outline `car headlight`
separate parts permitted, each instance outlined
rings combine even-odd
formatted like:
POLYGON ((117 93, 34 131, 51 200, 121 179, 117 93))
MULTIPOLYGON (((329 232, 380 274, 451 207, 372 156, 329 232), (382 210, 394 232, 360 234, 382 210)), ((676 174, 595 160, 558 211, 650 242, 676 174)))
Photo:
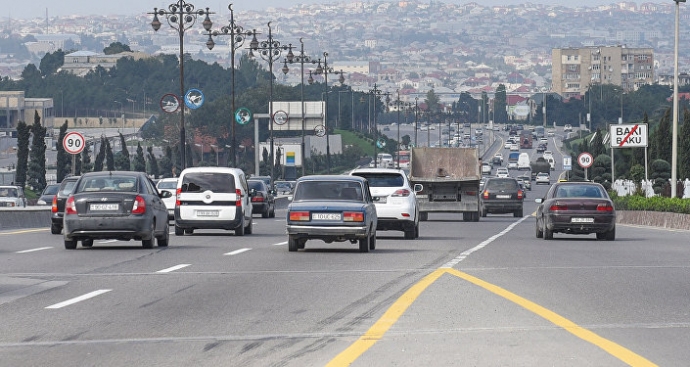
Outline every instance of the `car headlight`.
POLYGON ((43 200, 38 200, 37 203, 37 205, 47 205, 47 203, 43 200))

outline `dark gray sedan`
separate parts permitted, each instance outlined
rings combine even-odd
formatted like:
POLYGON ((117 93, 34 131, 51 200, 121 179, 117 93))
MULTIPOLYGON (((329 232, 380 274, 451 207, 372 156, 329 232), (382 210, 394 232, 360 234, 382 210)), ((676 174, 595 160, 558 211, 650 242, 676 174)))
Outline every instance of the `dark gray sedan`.
POLYGON ((353 243, 358 243, 360 253, 375 249, 377 219, 376 208, 370 193, 367 181, 363 177, 339 175, 323 175, 321 176, 306 176, 298 179, 292 200, 288 207, 287 218, 288 250, 292 252, 304 248, 307 240, 312 239, 319 239, 328 243, 349 241, 353 243))
POLYGON ((63 221, 64 227, 64 243, 66 249, 75 249, 78 241, 82 241, 82 247, 91 247, 95 239, 140 240, 144 248, 153 248, 153 239, 157 239, 158 246, 168 246, 169 235, 166 206, 161 199, 172 196, 170 192, 166 191, 159 193, 152 181, 142 172, 116 171, 112 172, 93 172, 84 174, 77 182, 74 190, 66 201, 63 221))

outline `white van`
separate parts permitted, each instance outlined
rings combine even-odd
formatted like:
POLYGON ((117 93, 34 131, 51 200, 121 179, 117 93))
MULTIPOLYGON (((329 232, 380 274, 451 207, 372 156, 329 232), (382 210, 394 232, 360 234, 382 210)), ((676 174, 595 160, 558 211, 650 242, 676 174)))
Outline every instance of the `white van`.
POLYGON ((249 190, 245 173, 241 169, 222 167, 194 167, 183 170, 178 178, 174 214, 176 235, 192 234, 195 229, 217 229, 234 230, 236 236, 241 236, 252 233, 252 208, 251 197, 253 193, 249 190))
POLYGON ((518 170, 528 170, 531 168, 530 163, 530 158, 528 153, 520 153, 519 157, 518 158, 518 170))

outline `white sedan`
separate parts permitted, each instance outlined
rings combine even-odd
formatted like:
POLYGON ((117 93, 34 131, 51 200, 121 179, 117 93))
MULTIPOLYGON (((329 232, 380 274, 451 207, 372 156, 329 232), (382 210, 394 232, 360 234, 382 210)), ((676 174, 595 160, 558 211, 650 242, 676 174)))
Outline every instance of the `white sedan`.
POLYGON ((544 172, 541 172, 537 174, 535 180, 535 184, 545 184, 549 185, 550 183, 550 178, 549 174, 544 172))

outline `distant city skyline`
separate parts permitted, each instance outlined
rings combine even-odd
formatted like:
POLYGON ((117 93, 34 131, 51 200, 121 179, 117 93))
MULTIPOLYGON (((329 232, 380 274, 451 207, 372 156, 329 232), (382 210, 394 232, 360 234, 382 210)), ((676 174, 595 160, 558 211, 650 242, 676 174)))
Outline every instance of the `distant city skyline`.
MULTIPOLYGON (((15 1, 11 7, 6 7, 2 18, 22 19, 45 18, 46 10, 49 17, 73 15, 134 15, 152 11, 154 7, 165 8, 177 1, 147 0, 124 0, 109 2, 82 0, 63 0, 59 2, 52 0, 15 1)), ((475 2, 485 6, 500 5, 514 5, 529 2, 535 4, 562 5, 567 7, 580 6, 592 6, 614 4, 622 1, 610 0, 581 0, 575 4, 571 1, 561 0, 477 0, 473 1, 465 0, 440 0, 440 2, 460 4, 475 2)), ((260 10, 270 7, 279 7, 288 8, 299 4, 332 3, 338 3, 342 1, 322 0, 256 0, 251 2, 237 1, 233 2, 233 8, 238 12, 250 10, 260 10)), ((231 1, 224 2, 216 0, 189 0, 188 2, 199 8, 209 7, 211 11, 221 14, 226 14, 228 5, 231 1)), ((638 4, 641 1, 632 1, 638 4)), ((428 3, 430 1, 426 0, 422 2, 428 3)), ((346 0, 342 2, 354 2, 346 0)), ((662 1, 652 1, 660 3, 662 1)))

